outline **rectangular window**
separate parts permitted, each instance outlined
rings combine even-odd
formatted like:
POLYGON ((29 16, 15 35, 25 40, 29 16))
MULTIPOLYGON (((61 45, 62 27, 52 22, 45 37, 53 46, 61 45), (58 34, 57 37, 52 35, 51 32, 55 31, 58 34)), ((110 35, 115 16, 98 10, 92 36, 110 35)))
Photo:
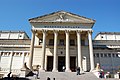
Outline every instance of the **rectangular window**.
POLYGON ((107 57, 107 54, 105 52, 104 57, 107 57))
POLYGON ((75 46, 75 40, 71 39, 70 42, 70 46, 75 46))
POLYGON ((101 52, 101 57, 103 57, 103 54, 101 52))
POLYGON ((118 57, 118 54, 116 54, 116 57, 118 57))
POLYGON ((64 46, 64 39, 60 39, 59 41, 59 45, 62 46, 64 46))
POLYGON ((111 57, 111 54, 109 52, 108 57, 111 57))
POLYGON ((84 46, 85 44, 85 40, 81 40, 81 45, 84 46))
POLYGON ((54 39, 49 39, 49 45, 52 46, 54 45, 54 39))
POLYGON ((99 57, 99 53, 98 54, 97 52, 96 57, 99 57))
POLYGON ((113 52, 112 56, 115 57, 115 54, 113 52))
POLYGON ((95 58, 95 53, 94 56, 95 58))

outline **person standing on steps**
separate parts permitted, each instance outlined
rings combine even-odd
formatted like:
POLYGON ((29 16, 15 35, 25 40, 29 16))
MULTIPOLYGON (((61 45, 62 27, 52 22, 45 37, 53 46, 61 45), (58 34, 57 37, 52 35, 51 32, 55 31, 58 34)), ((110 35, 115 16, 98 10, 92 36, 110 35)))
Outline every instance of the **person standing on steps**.
POLYGON ((77 67, 77 75, 80 75, 80 67, 77 67))
POLYGON ((62 69, 63 72, 65 72, 65 66, 63 66, 62 69))

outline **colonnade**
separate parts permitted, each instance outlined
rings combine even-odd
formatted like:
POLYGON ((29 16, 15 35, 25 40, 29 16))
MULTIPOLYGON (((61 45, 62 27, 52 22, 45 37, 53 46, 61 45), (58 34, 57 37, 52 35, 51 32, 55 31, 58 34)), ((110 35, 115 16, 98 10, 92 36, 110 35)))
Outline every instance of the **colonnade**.
MULTIPOLYGON (((57 30, 53 30, 54 34, 54 48, 53 63, 53 70, 51 70, 55 72, 58 71, 58 64, 57 66, 58 62, 57 47, 58 36, 58 32, 60 31, 57 30)), ((69 39, 70 33, 69 35, 70 31, 69 30, 65 30, 66 40, 66 59, 65 57, 66 61, 65 60, 66 64, 65 62, 66 66, 66 70, 64 71, 68 72, 72 71, 70 69, 70 56, 69 52, 70 54, 69 50, 70 52, 69 47, 69 39)), ((78 67, 82 68, 82 59, 81 44, 81 35, 82 31, 81 30, 77 30, 76 32, 77 36, 77 45, 78 43, 77 47, 78 49, 77 48, 78 52, 77 50, 78 56, 78 67)), ((86 32, 88 33, 89 47, 90 62, 91 71, 92 70, 94 69, 94 60, 93 53, 92 38, 92 32, 93 31, 89 30, 86 32)), ((44 69, 45 67, 44 68, 45 63, 45 59, 46 47, 46 36, 47 30, 42 30, 43 36, 42 52, 41 67, 41 71, 42 71, 46 70, 44 69)), ((33 54, 34 50, 34 45, 36 30, 32 30, 32 34, 31 47, 30 51, 29 64, 29 68, 32 69, 33 54)))

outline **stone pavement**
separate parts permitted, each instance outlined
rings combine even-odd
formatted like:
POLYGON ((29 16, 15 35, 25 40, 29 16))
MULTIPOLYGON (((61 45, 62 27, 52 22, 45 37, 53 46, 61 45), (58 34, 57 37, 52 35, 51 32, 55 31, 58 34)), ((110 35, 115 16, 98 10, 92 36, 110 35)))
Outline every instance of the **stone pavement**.
POLYGON ((51 80, 120 80, 118 79, 109 78, 107 79, 102 79, 98 78, 91 72, 85 72, 85 73, 80 75, 76 75, 76 72, 40 72, 40 79, 35 79, 35 77, 30 78, 28 79, 35 80, 47 80, 48 76, 50 79, 51 80))

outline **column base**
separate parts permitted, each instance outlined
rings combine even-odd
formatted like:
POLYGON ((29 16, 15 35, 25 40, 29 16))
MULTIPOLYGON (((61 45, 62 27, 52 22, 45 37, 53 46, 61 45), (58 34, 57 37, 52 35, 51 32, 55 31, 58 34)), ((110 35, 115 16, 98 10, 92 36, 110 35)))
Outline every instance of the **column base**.
POLYGON ((91 68, 90 72, 94 72, 96 70, 92 69, 91 68))
POLYGON ((65 70, 65 72, 72 72, 70 71, 72 70, 69 69, 65 70))
POLYGON ((57 69, 53 69, 52 72, 58 72, 58 70, 57 69))

